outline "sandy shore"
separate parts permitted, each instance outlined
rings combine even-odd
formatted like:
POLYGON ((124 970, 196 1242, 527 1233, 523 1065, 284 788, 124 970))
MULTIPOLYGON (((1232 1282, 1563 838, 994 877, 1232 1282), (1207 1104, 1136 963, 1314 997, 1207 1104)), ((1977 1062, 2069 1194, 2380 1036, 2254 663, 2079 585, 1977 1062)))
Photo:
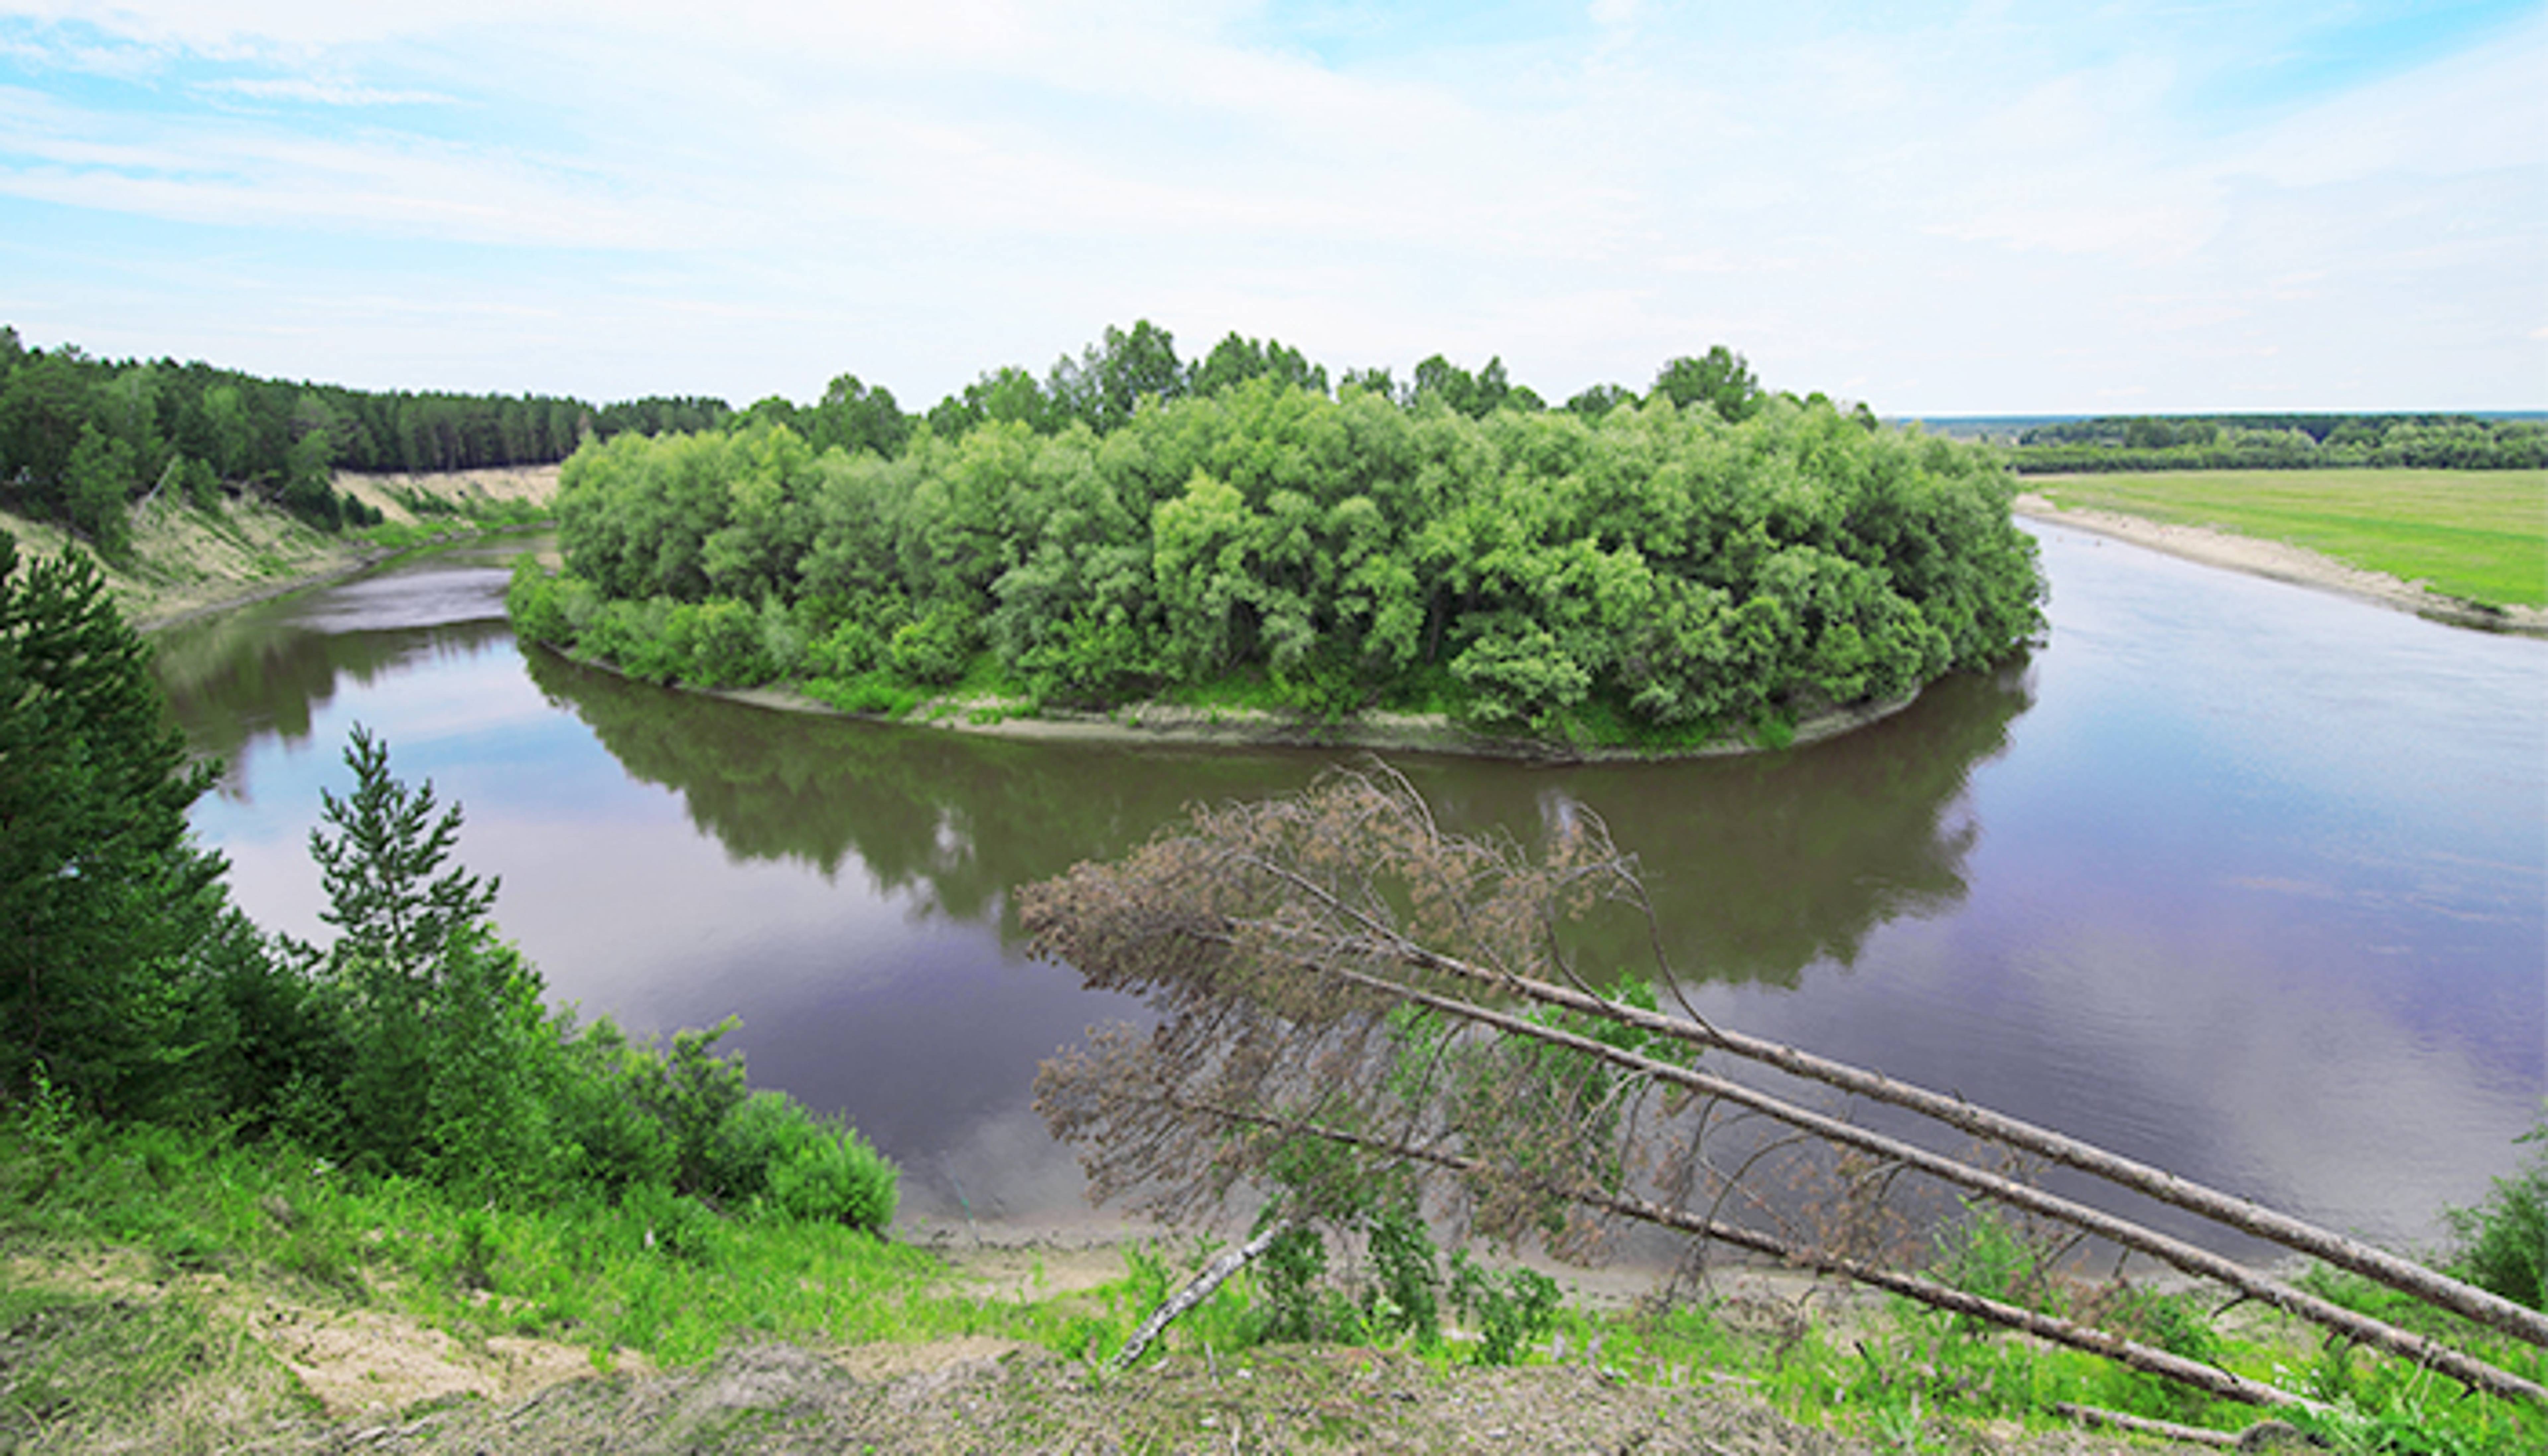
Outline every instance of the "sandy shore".
MULTIPOLYGON (((132 551, 126 561, 103 565, 108 593, 128 620, 144 631, 336 581, 371 568, 416 547, 383 547, 353 532, 322 532, 258 500, 231 500, 209 511, 193 508, 163 494, 136 505, 131 513, 132 551)), ((469 502, 547 501, 555 496, 559 467, 552 465, 414 476, 336 475, 336 490, 380 508, 391 522, 414 522, 400 497, 435 496, 465 508, 469 502)), ((59 524, 0 512, 0 529, 11 533, 29 558, 55 556, 75 544, 59 524)), ((477 529, 459 516, 444 516, 452 540, 475 534, 477 529)))
POLYGON ((2419 584, 2365 570, 2295 545, 2201 527, 2164 523, 2117 512, 2059 506, 2043 497, 2029 492, 2016 498, 2015 512, 2033 520, 2080 529, 2202 564, 2333 592, 2457 625, 2548 637, 2548 612, 2515 604, 2497 612, 2431 592, 2419 584))
MULTIPOLYGON (((1538 764, 1626 763, 1736 756, 1766 751, 1748 738, 1724 739, 1690 749, 1663 751, 1594 747, 1487 735, 1468 730, 1437 714, 1373 713, 1341 723, 1313 722, 1258 710, 1195 708, 1148 702, 1100 713, 1051 711, 1037 717, 1005 717, 1002 705, 988 700, 941 699, 924 704, 904 719, 872 719, 1022 741, 1343 749, 1500 759, 1538 764)), ((1790 746, 1802 746, 1838 736, 1898 713, 1916 699, 1916 694, 1821 715, 1798 724, 1790 746)), ((856 717, 787 687, 687 690, 774 710, 856 717)), ((574 662, 616 673, 608 664, 575 656, 574 662)))

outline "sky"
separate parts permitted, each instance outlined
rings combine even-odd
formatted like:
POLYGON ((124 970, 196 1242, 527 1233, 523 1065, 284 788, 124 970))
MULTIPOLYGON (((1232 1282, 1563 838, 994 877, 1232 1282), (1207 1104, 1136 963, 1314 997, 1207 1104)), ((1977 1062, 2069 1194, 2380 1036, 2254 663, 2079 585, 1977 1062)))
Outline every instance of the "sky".
POLYGON ((1193 358, 1228 332, 1281 339, 1333 369, 1495 358, 1553 403, 1596 382, 1644 388, 1666 360, 1727 343, 1773 388, 1823 392, 1894 414, 2548 408, 2548 5, 2399 0, 1924 4, 1344 3, 1340 0, 1103 0, 1082 4, 752 0, 0 0, 0 318, 29 342, 115 358, 167 356, 363 388, 810 401, 846 372, 919 410, 999 365, 1042 371, 1116 326, 1149 318, 1193 358))

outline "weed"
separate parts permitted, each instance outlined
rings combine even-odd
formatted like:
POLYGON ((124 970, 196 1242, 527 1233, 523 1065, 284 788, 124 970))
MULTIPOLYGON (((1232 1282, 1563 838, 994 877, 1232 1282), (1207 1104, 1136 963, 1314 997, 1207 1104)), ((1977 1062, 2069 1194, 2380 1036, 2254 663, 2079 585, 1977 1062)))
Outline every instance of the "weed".
POLYGON ((2446 1210, 2444 1217, 2458 1244, 2449 1262, 2454 1274, 2532 1310, 2548 1309, 2548 1119, 2514 1140, 2537 1146, 2514 1177, 2495 1179, 2488 1199, 2477 1207, 2446 1210))

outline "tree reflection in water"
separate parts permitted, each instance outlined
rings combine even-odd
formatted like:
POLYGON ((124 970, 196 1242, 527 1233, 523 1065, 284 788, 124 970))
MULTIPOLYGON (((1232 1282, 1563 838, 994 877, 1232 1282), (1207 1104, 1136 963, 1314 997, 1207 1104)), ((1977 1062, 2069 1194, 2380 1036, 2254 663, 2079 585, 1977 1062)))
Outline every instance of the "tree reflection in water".
MULTIPOLYGON (((1004 943, 1020 940, 1006 892, 1089 859, 1111 858, 1179 817, 1184 803, 1291 791, 1343 754, 1037 743, 771 711, 643 684, 535 651, 526 654, 532 678, 552 701, 577 713, 631 775, 678 791, 692 822, 740 859, 796 861, 834 876, 852 859, 886 891, 910 891, 921 914, 996 923, 1004 943)), ((1963 898, 1962 862, 1976 831, 1959 806, 1972 769, 2004 749, 2010 722, 2032 702, 2022 663, 1990 675, 1959 675, 1938 683, 1906 712, 1836 741, 1782 754, 1669 764, 1535 769, 1442 758, 1398 762, 1452 828, 1535 835, 1584 807, 1605 817, 1617 842, 1638 855, 1662 914, 1674 969, 1686 976, 1794 985, 1802 967, 1824 958, 1850 963, 1871 929, 1899 916, 1937 914, 1963 898)), ((1613 915, 1583 926, 1579 961, 1596 975, 1650 962, 1645 928, 1613 915)))

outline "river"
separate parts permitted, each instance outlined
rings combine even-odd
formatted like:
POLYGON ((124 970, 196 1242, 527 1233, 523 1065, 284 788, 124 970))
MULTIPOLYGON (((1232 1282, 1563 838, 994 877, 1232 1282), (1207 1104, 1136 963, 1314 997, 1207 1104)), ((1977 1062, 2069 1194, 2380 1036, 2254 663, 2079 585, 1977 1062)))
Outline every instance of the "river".
MULTIPOLYGON (((1692 999, 1707 1016, 1965 1095, 2340 1228, 2398 1244, 2433 1239, 2441 1206, 2472 1203, 2512 1163, 2548 1088, 2548 645, 2480 634, 2051 527, 2036 527, 2052 591, 2048 643, 1994 674, 1952 677, 1900 715, 1828 744, 1744 760, 1561 769, 1431 759, 1398 761, 1452 826, 1535 837, 1548 822, 1590 808, 1641 862, 1692 999)), ((643 1033, 741 1019, 725 1045, 746 1051, 754 1080, 847 1115, 904 1167, 905 1218, 1066 1221, 1082 1208, 1078 1173, 1028 1108, 1036 1064, 1095 1023, 1139 1012, 1023 955, 1009 889, 1140 841, 1190 802, 1294 790, 1346 754, 1033 744, 773 712, 645 686, 516 647, 500 616, 511 540, 477 545, 161 633, 158 670, 190 742, 229 766, 193 817, 199 836, 230 859, 235 899, 265 927, 321 939, 319 886, 305 846, 355 722, 388 740, 396 771, 466 806, 461 859, 503 883, 497 916, 562 999, 643 1033)), ((1592 960, 1638 961, 1643 937, 1593 935, 1592 960)))

